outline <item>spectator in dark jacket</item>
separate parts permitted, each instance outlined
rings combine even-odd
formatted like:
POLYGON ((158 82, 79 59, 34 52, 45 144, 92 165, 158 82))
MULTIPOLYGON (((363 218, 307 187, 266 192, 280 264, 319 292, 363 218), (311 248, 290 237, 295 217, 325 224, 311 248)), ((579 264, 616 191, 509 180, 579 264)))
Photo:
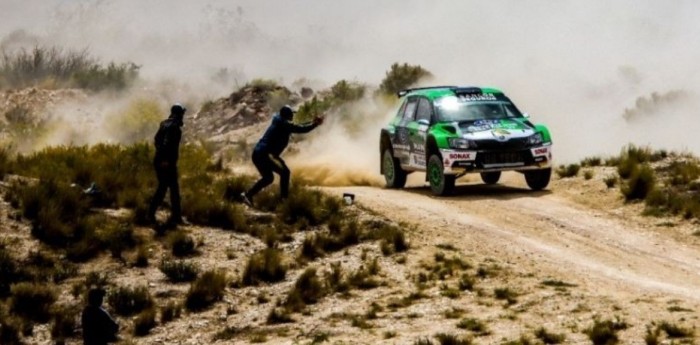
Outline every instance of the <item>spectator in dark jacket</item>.
POLYGON ((117 335, 119 328, 118 324, 114 321, 107 311, 101 307, 105 293, 103 289, 96 288, 89 291, 88 296, 88 304, 83 310, 81 317, 84 345, 104 345, 118 340, 117 335))
POLYGON ((148 216, 151 221, 155 221, 155 216, 157 209, 162 202, 168 189, 170 190, 171 210, 171 214, 168 222, 172 224, 180 224, 183 222, 181 212, 177 164, 179 156, 179 147, 182 135, 181 129, 186 108, 179 104, 176 104, 171 107, 171 113, 168 119, 161 122, 159 129, 155 137, 155 144, 156 152, 154 160, 154 166, 158 182, 158 187, 151 201, 148 216))
POLYGON ((283 160, 280 156, 287 146, 292 133, 307 133, 311 131, 319 125, 323 123, 323 117, 316 117, 312 123, 304 125, 297 125, 292 123, 294 111, 289 106, 285 106, 280 109, 279 113, 274 115, 271 124, 256 145, 252 155, 252 160, 261 175, 261 179, 247 192, 241 194, 242 201, 252 207, 252 198, 261 190, 272 183, 274 179, 273 172, 277 173, 280 177, 280 182, 281 198, 286 198, 288 195, 290 175, 290 171, 283 160))

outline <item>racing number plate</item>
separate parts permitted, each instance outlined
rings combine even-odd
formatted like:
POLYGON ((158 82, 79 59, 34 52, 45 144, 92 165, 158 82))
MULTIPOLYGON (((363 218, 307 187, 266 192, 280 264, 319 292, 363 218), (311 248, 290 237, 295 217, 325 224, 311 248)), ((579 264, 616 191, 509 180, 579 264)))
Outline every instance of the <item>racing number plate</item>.
POLYGON ((485 164, 500 164, 523 163, 524 161, 523 156, 521 152, 497 152, 495 153, 484 153, 483 162, 485 164))

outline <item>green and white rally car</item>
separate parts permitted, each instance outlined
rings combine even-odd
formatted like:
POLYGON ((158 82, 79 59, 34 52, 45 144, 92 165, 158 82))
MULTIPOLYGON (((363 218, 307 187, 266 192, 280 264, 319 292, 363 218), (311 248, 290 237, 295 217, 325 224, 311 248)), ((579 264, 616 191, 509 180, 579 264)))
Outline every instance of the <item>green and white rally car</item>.
POLYGON ((501 90, 491 88, 445 86, 405 89, 397 94, 401 99, 401 105, 395 117, 388 126, 382 129, 380 138, 381 172, 385 177, 387 188, 403 188, 408 174, 415 171, 424 171, 434 194, 447 195, 453 190, 457 178, 469 173, 480 173, 483 181, 488 184, 497 184, 502 171, 517 171, 523 173, 528 186, 535 191, 547 187, 551 176, 552 156, 552 140, 547 126, 530 123, 528 114, 523 114, 501 90))

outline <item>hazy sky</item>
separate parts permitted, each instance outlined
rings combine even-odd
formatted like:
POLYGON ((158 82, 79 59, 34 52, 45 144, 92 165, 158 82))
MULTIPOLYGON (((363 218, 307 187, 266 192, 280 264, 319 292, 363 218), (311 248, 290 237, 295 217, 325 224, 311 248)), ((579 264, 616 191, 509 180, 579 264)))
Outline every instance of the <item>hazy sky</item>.
POLYGON ((0 0, 0 33, 6 48, 18 44, 6 35, 21 28, 41 42, 76 48, 86 48, 103 60, 132 61, 142 65, 142 75, 148 78, 167 78, 205 84, 216 69, 226 67, 244 78, 267 77, 290 83, 301 77, 330 83, 342 78, 378 84, 391 62, 407 62, 421 65, 437 75, 437 83, 501 86, 523 108, 537 119, 551 124, 563 152, 570 157, 612 150, 629 141, 700 150, 700 143, 677 133, 700 130, 695 97, 700 89, 700 23, 700 2, 688 0, 665 2, 649 0, 583 1, 564 0, 438 1, 378 1, 370 0, 336 1, 320 0, 262 1, 107 0, 103 1, 59 0, 0 0), (636 125, 623 122, 621 115, 625 108, 633 107, 636 99, 654 92, 662 93, 683 89, 691 95, 690 101, 660 109, 661 113, 636 125))

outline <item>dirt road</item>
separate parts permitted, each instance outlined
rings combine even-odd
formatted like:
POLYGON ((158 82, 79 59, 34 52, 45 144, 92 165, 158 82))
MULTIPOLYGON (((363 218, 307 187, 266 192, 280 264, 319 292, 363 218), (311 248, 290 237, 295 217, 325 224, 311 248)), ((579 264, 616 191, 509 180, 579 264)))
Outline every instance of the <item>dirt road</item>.
POLYGON ((417 224, 419 230, 416 239, 426 245, 449 243, 466 252, 530 266, 544 276, 550 275, 571 281, 614 298, 636 298, 643 295, 664 298, 678 298, 696 304, 700 302, 700 251, 695 238, 682 242, 655 231, 649 222, 626 218, 609 210, 595 210, 575 202, 558 192, 562 187, 553 186, 549 191, 532 192, 524 186, 519 175, 506 176, 505 184, 489 186, 474 182, 459 186, 455 196, 443 198, 432 196, 429 189, 418 184, 403 190, 391 190, 368 187, 354 187, 338 188, 333 191, 353 192, 360 203, 393 219, 398 219, 417 224))

